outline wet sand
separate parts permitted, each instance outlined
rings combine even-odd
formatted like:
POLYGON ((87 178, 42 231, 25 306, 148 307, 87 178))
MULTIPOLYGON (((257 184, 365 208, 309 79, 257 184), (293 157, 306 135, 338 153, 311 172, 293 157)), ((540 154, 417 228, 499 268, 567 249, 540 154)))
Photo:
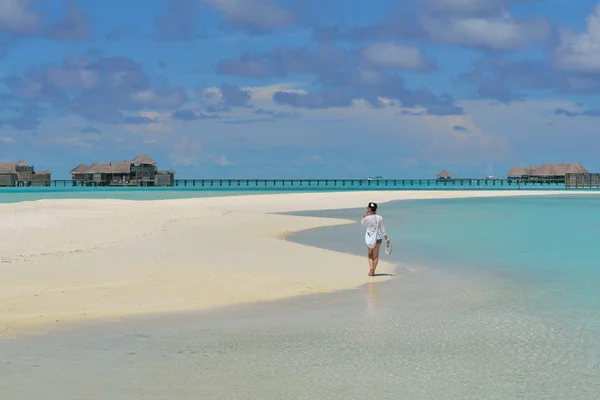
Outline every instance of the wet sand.
MULTIPOLYGON (((3 223, 0 229, 1 279, 0 284, 0 335, 8 337, 23 333, 42 333, 72 325, 84 325, 100 321, 118 321, 127 317, 196 310, 240 303, 273 300, 309 294, 331 292, 359 287, 366 282, 390 279, 390 275, 368 278, 365 258, 297 244, 283 240, 290 232, 353 222, 341 220, 273 214, 284 212, 357 207, 372 201, 383 203, 394 200, 410 199, 563 194, 565 192, 481 191, 392 191, 386 192, 358 192, 283 194, 149 201, 103 200, 50 200, 0 205, 0 213, 3 223)), ((377 272, 394 274, 394 266, 382 261, 377 272)), ((362 235, 362 227, 357 227, 357 235, 362 235)))

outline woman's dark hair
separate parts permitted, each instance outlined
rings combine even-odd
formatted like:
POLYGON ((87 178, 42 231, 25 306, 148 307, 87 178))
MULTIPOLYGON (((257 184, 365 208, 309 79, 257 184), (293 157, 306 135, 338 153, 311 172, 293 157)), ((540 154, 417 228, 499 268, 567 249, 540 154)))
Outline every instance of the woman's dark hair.
POLYGON ((372 211, 374 212, 376 211, 378 206, 377 203, 371 202, 368 204, 368 208, 372 211))

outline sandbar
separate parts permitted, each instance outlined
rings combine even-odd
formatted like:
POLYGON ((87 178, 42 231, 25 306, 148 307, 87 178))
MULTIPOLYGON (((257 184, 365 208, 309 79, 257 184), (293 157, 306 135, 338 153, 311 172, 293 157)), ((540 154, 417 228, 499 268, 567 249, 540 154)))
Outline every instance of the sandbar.
MULTIPOLYGON (((372 200, 382 204, 393 200, 512 196, 565 195, 565 191, 435 191, 331 192, 274 194, 149 201, 66 199, 0 204, 0 337, 6 338, 24 333, 43 333, 68 324, 84 325, 93 321, 119 321, 126 317, 204 309, 247 302, 269 301, 296 296, 357 288, 370 281, 390 279, 386 276, 369 278, 366 258, 297 244, 284 240, 289 233, 313 228, 352 223, 356 221, 283 215, 275 213, 313 210, 361 208, 372 200)), ((377 272, 394 274, 396 268, 383 257, 377 272)), ((357 225, 357 237, 362 238, 362 228, 357 225)))

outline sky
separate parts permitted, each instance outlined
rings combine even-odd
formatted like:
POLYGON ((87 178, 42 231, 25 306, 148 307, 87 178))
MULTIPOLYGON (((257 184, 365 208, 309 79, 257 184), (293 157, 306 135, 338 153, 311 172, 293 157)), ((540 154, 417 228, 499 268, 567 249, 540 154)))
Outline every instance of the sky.
POLYGON ((360 178, 378 174, 390 178, 432 178, 443 168, 458 177, 504 176, 514 164, 537 165, 547 162, 580 162, 591 172, 600 172, 600 22, 600 2, 588 0, 273 0, 0 0, 0 161, 24 160, 41 170, 50 169, 54 179, 69 179, 69 171, 82 162, 123 161, 144 153, 153 157, 161 169, 174 168, 177 178, 360 178))

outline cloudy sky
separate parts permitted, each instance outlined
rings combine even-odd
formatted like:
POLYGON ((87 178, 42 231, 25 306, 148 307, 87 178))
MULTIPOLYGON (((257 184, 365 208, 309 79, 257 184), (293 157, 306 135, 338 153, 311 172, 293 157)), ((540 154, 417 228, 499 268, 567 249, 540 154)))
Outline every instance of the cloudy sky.
POLYGON ((388 177, 431 177, 442 168, 461 176, 504 175, 512 165, 579 160, 586 168, 600 173, 600 95, 600 2, 587 0, 77 0, 0 0, 0 160, 13 161, 24 159, 39 169, 52 169, 54 179, 67 178, 69 170, 81 162, 121 161, 146 152, 158 161, 159 167, 176 169, 178 177, 354 177, 381 175, 388 177))

